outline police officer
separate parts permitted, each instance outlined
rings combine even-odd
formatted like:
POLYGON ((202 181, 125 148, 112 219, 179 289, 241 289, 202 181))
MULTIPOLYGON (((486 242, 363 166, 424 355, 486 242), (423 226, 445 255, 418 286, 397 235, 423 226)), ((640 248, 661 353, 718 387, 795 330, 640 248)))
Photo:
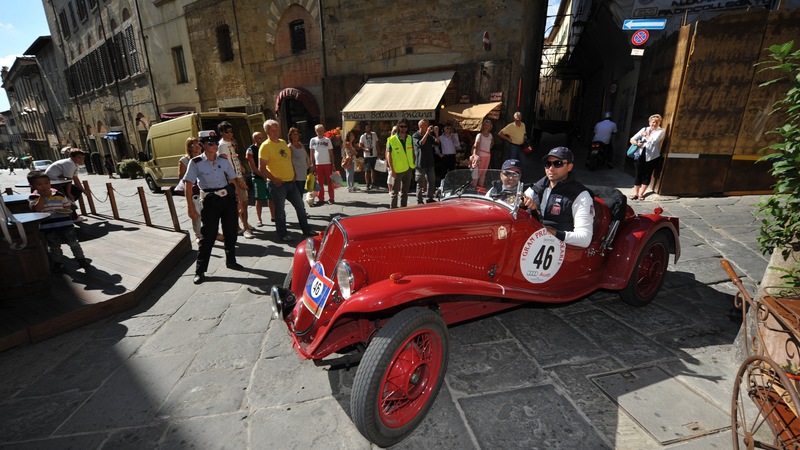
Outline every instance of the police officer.
POLYGON ((213 131, 199 131, 199 141, 205 153, 190 160, 184 179, 189 218, 194 219, 200 214, 201 220, 201 237, 196 265, 196 274, 192 281, 197 285, 205 281, 205 273, 208 267, 211 251, 215 241, 220 221, 223 232, 227 267, 234 270, 243 270, 242 266, 235 261, 235 246, 237 238, 237 204, 234 185, 237 175, 229 161, 217 156, 218 140, 217 134, 213 131), (192 188, 195 182, 201 190, 202 212, 198 212, 191 198, 192 188))

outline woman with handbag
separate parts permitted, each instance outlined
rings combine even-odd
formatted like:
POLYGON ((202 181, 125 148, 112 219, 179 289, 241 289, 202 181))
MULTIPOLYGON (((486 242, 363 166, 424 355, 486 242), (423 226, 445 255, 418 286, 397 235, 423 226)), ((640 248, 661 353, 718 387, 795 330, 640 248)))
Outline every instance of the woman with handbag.
POLYGON ((649 117, 649 126, 644 128, 637 133, 630 139, 630 143, 638 147, 634 155, 635 176, 634 180, 633 195, 629 198, 632 200, 639 200, 644 199, 647 188, 649 186, 651 177, 655 169, 660 163, 661 159, 660 150, 664 135, 664 131, 660 125, 663 118, 658 114, 654 114, 649 117))
POLYGON ((353 192, 358 190, 355 186, 355 167, 356 151, 353 144, 355 140, 355 134, 350 130, 345 137, 345 141, 342 147, 342 158, 341 167, 345 170, 348 189, 348 192, 353 192))

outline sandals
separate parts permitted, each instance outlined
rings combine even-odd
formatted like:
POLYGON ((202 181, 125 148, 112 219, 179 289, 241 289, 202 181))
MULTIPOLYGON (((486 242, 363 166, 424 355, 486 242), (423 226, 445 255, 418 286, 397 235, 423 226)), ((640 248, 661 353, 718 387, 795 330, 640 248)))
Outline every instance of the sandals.
POLYGON ((635 195, 631 196, 628 198, 631 200, 639 200, 639 197, 635 195))

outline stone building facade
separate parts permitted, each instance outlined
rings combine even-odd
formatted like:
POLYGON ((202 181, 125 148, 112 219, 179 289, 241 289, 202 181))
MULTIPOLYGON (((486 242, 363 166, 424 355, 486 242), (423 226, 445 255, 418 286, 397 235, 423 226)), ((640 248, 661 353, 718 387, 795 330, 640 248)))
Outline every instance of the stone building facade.
POLYGON ((115 161, 134 157, 142 149, 150 122, 157 117, 152 86, 137 12, 137 2, 130 0, 48 0, 45 4, 45 12, 55 45, 64 59, 64 73, 73 116, 80 125, 79 145, 102 155, 111 154, 115 161))

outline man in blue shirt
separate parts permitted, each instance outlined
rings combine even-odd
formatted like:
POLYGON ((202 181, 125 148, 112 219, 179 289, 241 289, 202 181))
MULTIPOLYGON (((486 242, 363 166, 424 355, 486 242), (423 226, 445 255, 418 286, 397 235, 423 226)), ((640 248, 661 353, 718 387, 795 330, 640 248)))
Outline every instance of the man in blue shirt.
POLYGON ((190 160, 184 179, 189 218, 194 219, 201 216, 201 237, 196 264, 196 274, 192 282, 199 284, 204 281, 209 262, 211 251, 217 235, 217 230, 221 223, 223 233, 227 267, 234 270, 243 270, 242 266, 236 262, 235 251, 238 215, 234 183, 238 176, 228 160, 217 156, 218 138, 214 131, 200 131, 199 141, 204 150, 203 154, 190 160), (201 190, 202 212, 198 212, 192 200, 192 187, 196 183, 201 190))

